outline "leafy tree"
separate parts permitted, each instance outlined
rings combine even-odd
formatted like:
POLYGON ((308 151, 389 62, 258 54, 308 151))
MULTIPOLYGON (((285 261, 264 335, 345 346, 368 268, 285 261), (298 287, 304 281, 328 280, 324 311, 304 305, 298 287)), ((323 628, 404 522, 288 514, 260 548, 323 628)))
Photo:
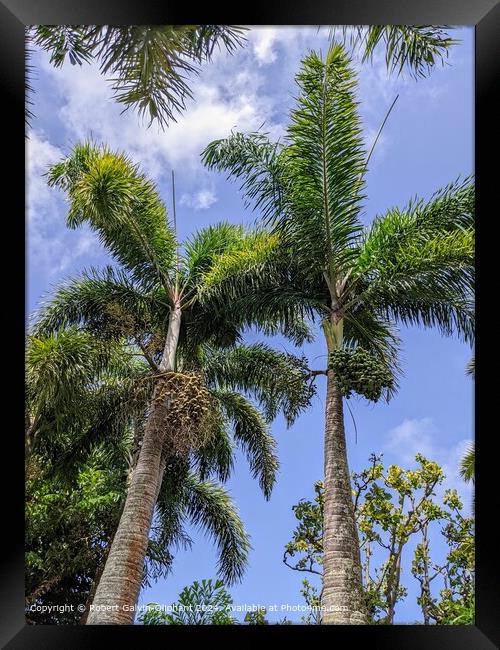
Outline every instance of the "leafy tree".
POLYGON ((360 391, 370 399, 389 398, 396 389, 398 340, 394 328, 397 323, 438 328, 445 335, 456 334, 466 341, 472 341, 474 328, 472 301, 474 270, 474 188, 470 180, 454 183, 436 193, 429 201, 413 200, 403 209, 393 208, 364 229, 360 218, 367 161, 362 141, 355 94, 356 81, 343 47, 333 44, 324 61, 315 53, 307 55, 297 76, 299 93, 284 142, 273 143, 262 133, 233 133, 229 138, 212 142, 201 155, 206 166, 240 180, 245 201, 258 209, 273 231, 273 245, 256 253, 252 281, 240 274, 242 263, 237 257, 226 258, 219 267, 220 286, 227 282, 240 309, 250 307, 258 317, 287 323, 293 310, 321 323, 329 365, 314 374, 327 374, 325 440, 324 567, 323 603, 326 623, 353 624, 368 622, 362 586, 361 565, 345 442, 342 389, 360 391))
POLYGON ((429 550, 429 540, 426 526, 423 530, 422 540, 417 546, 412 564, 412 573, 420 584, 420 593, 418 600, 423 612, 424 624, 429 624, 432 620, 437 624, 445 625, 464 624, 473 625, 475 614, 474 576, 475 562, 474 524, 472 517, 464 517, 461 512, 463 505, 455 490, 445 493, 444 503, 447 507, 446 522, 442 532, 449 549, 444 563, 435 563, 431 561, 429 550), (440 590, 439 598, 432 596, 431 583, 437 576, 441 576, 445 587, 440 590))
MULTIPOLYGON (((269 498, 277 465, 265 420, 239 392, 252 391, 268 419, 281 409, 290 423, 309 402, 312 390, 305 381, 307 374, 303 361, 261 345, 237 347, 243 328, 253 323, 268 334, 280 330, 272 320, 255 316, 251 311, 234 309, 228 292, 225 311, 213 303, 206 288, 218 286, 219 263, 223 259, 253 259, 271 244, 266 232, 245 232, 242 227, 221 223, 196 234, 181 250, 156 189, 127 158, 88 143, 76 146, 69 157, 51 168, 48 181, 66 191, 69 201, 68 225, 74 228, 87 221, 121 267, 88 272, 60 287, 38 314, 32 333, 37 338, 58 333, 75 326, 104 340, 120 340, 142 354, 150 369, 134 386, 146 394, 144 416, 139 423, 140 450, 131 476, 121 518, 94 598, 95 611, 89 614, 88 623, 131 623, 140 589, 149 531, 165 472, 173 478, 180 467, 186 476, 191 462, 204 473, 215 467, 221 477, 227 476, 232 461, 228 449, 227 422, 234 423, 234 438, 249 454, 254 474, 259 477, 265 496, 269 498), (110 612, 96 606, 112 603, 118 605, 118 611, 110 612)), ((303 320, 295 318, 280 327, 283 333, 300 342, 309 334, 303 320)), ((240 577, 243 563, 239 561, 224 577, 230 582, 240 577)), ((180 481, 167 479, 172 490, 180 481)))
MULTIPOLYGON (((50 54, 50 63, 59 68, 67 59, 73 65, 96 62, 102 75, 111 75, 113 98, 127 109, 131 107, 151 122, 155 120, 164 128, 180 112, 185 108, 186 100, 193 97, 187 78, 199 74, 200 64, 211 60, 215 48, 224 48, 231 53, 244 43, 244 28, 224 25, 105 26, 40 25, 27 28, 28 73, 34 67, 29 63, 33 46, 38 46, 50 54)), ((31 91, 28 81, 28 98, 31 91)))
POLYGON ((227 591, 222 581, 203 580, 200 582, 196 581, 190 586, 183 589, 179 596, 179 600, 168 608, 168 613, 163 611, 157 603, 149 603, 146 611, 141 617, 141 622, 145 625, 232 625, 236 623, 230 614, 233 601, 231 596, 227 591))
POLYGON ((124 492, 126 465, 103 466, 102 450, 96 449, 78 471, 75 479, 62 482, 60 477, 49 474, 40 457, 31 459, 28 469, 26 489, 26 521, 25 538, 26 568, 26 618, 28 623, 45 624, 76 624, 82 615, 76 607, 85 603, 91 592, 94 579, 105 558, 106 550, 117 523, 124 492), (58 606, 57 610, 53 608, 49 609, 47 605, 58 606))
POLYGON ((266 609, 262 608, 258 608, 256 612, 247 612, 244 618, 244 622, 250 625, 269 625, 269 622, 266 617, 266 609))
MULTIPOLYGON (((415 456, 419 467, 407 471, 395 465, 384 468, 380 458, 372 454, 370 466, 361 472, 353 474, 355 515, 360 533, 360 548, 363 570, 365 597, 372 624, 393 624, 397 604, 407 596, 407 589, 402 583, 403 561, 410 540, 417 541, 410 569, 420 586, 420 593, 417 600, 422 609, 424 625, 433 622, 440 624, 470 624, 474 609, 474 552, 473 519, 461 515, 462 504, 455 490, 446 491, 441 504, 435 497, 435 489, 445 479, 442 468, 420 455, 415 456), (431 557, 429 530, 433 523, 442 525, 441 534, 450 549, 443 563, 434 562, 431 557), (439 577, 443 586, 438 597, 432 595, 433 581, 439 577)), ((302 500, 292 508, 299 522, 292 539, 285 547, 284 563, 294 570, 322 575, 322 542, 324 487, 322 481, 314 484, 315 497, 313 501, 302 500)), ((301 591, 312 612, 302 620, 308 624, 318 624, 322 622, 320 598, 315 586, 305 579, 301 591)))

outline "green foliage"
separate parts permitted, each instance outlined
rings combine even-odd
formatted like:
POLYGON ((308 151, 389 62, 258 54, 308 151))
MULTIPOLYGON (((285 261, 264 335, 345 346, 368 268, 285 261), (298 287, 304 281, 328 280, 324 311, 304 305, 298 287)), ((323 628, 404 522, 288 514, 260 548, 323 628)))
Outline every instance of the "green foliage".
POLYGON ((170 613, 165 612, 155 603, 150 603, 146 612, 142 614, 140 620, 145 625, 233 625, 236 621, 230 616, 231 606, 233 602, 232 597, 226 590, 222 581, 203 580, 200 582, 196 581, 190 586, 183 589, 177 602, 172 604, 168 609, 170 613))
POLYGON ((391 391, 394 385, 394 376, 382 361, 360 347, 353 350, 348 349, 336 350, 329 355, 329 366, 334 372, 343 396, 349 398, 353 392, 357 393, 372 401, 377 402, 380 398, 383 391, 391 391))
MULTIPOLYGON (((405 470, 395 464, 385 468, 380 458, 372 454, 370 466, 361 472, 352 474, 355 515, 359 531, 365 595, 373 624, 392 624, 397 606, 407 595, 407 587, 402 584, 405 550, 411 540, 416 541, 414 556, 408 568, 421 587, 417 601, 422 609, 424 623, 453 624, 472 624, 474 608, 474 550, 473 519, 461 514, 463 506, 455 490, 446 491, 440 504, 435 497, 435 490, 445 479, 444 473, 437 463, 430 461, 421 455, 416 456, 417 468, 405 470), (443 564, 432 561, 429 534, 430 526, 441 525, 441 535, 449 549, 443 564), (438 596, 432 595, 433 581, 439 577, 442 587, 438 596)), ((286 545, 283 561, 287 566, 297 571, 321 575, 323 559, 322 536, 323 520, 324 484, 317 481, 314 485, 314 500, 302 500, 292 508, 298 523, 291 541, 286 545)), ((312 612, 302 619, 308 624, 321 623, 320 597, 314 585, 305 579, 301 592, 312 612)))
POLYGON ((462 459, 460 465, 460 474, 465 481, 474 483, 475 479, 475 447, 472 443, 462 459))
POLYGON ((301 623, 309 625, 319 625, 322 623, 321 602, 321 596, 315 586, 310 583, 306 578, 302 582, 302 588, 300 592, 304 599, 306 604, 310 609, 309 613, 302 617, 301 618, 301 623))
MULTIPOLYGON (((344 26, 340 28, 343 32, 344 38, 353 48, 362 50, 362 61, 372 60, 375 51, 379 43, 383 43, 385 50, 385 60, 387 68, 391 73, 401 74, 405 69, 415 78, 423 77, 429 74, 432 68, 439 62, 443 64, 448 55, 450 47, 458 42, 450 37, 447 32, 450 26, 442 25, 372 25, 367 27, 361 26, 344 26)), ((334 28, 331 33, 332 40, 336 33, 337 28, 334 28)))
POLYGON ((322 536, 323 532, 323 520, 324 486, 322 482, 318 481, 314 485, 315 496, 313 501, 302 500, 292 507, 295 517, 300 522, 294 531, 292 540, 286 545, 283 560, 285 564, 294 570, 322 574, 323 554, 322 536), (300 556, 292 564, 291 562, 296 556, 300 556))
POLYGON ((247 612, 244 618, 244 622, 250 625, 269 625, 269 622, 266 617, 266 612, 265 608, 260 608, 253 612, 247 612))
POLYGON ((25 546, 27 619, 32 623, 43 624, 77 624, 81 614, 75 607, 86 602, 95 576, 104 561, 110 538, 116 525, 125 488, 125 464, 110 469, 102 464, 99 454, 95 452, 80 468, 73 481, 62 484, 59 478, 51 475, 42 459, 32 460, 28 471, 26 489, 26 513, 25 546), (73 605, 74 611, 43 611, 36 608, 47 604, 56 605, 73 605))
POLYGON ((37 45, 50 54, 50 62, 56 67, 61 67, 67 57, 72 65, 94 62, 98 63, 101 74, 111 76, 113 96, 115 100, 125 105, 125 109, 132 107, 151 122, 156 121, 164 128, 181 111, 185 108, 186 100, 193 97, 188 78, 199 73, 200 64, 211 60, 215 48, 224 48, 230 53, 244 43, 244 28, 234 26, 196 25, 130 26, 93 25, 75 26, 44 25, 27 28, 27 42, 37 45))
POLYGON ((442 532, 449 550, 443 564, 437 564, 431 561, 429 541, 426 534, 417 546, 411 569, 413 575, 420 584, 420 593, 418 600, 424 615, 424 621, 444 625, 466 624, 473 625, 475 616, 475 582, 474 578, 475 562, 474 521, 472 517, 464 517, 461 512, 463 505, 456 491, 452 490, 446 492, 443 502, 447 508, 444 519, 445 523, 442 532), (439 593, 439 597, 432 596, 430 586, 433 579, 438 575, 442 577, 444 586, 439 593))

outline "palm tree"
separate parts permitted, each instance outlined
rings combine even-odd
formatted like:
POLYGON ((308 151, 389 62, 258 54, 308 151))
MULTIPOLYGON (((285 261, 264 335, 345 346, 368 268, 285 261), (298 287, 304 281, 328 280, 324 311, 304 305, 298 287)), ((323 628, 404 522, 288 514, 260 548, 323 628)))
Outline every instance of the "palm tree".
MULTIPOLYGON (((48 181, 67 192, 69 200, 68 226, 75 227, 87 221, 122 268, 91 271, 61 287, 42 309, 32 333, 36 336, 47 336, 77 325, 105 340, 124 339, 141 351, 150 369, 142 384, 149 390, 139 455, 130 482, 120 521, 94 599, 95 610, 89 614, 88 623, 131 623, 140 588, 150 526, 166 468, 170 470, 191 458, 205 472, 210 448, 216 461, 228 451, 222 433, 227 420, 235 422, 234 436, 249 452, 256 476, 265 465, 266 469, 260 479, 265 495, 269 498, 276 466, 270 437, 258 412, 236 391, 253 391, 270 416, 279 408, 292 420, 310 398, 301 361, 260 346, 236 347, 242 327, 253 323, 269 334, 279 330, 269 321, 234 310, 227 295, 226 309, 215 311, 205 288, 218 286, 218 266, 222 259, 250 263, 273 243, 265 232, 245 232, 242 227, 221 223, 195 235, 181 251, 156 189, 127 158, 89 144, 77 145, 69 157, 51 168, 48 181), (105 611, 104 605, 114 603, 119 611, 105 611), (225 359, 216 351, 226 348, 225 359)), ((308 333, 303 321, 291 319, 280 330, 297 341, 304 340, 308 333)))
MULTIPOLYGON (((27 565, 27 604, 61 593, 83 605, 88 583, 87 605, 91 603, 119 517, 129 478, 136 462, 138 440, 136 423, 146 408, 147 393, 137 385, 148 371, 147 363, 136 360, 133 350, 117 341, 103 341, 87 332, 72 327, 44 339, 29 337, 27 349, 27 414, 32 423, 36 411, 36 421, 27 458, 27 506, 28 512, 26 553, 40 559, 27 565), (95 503, 91 518, 84 517, 89 501, 78 505, 82 487, 82 476, 102 477, 103 489, 112 488, 112 494, 90 493, 95 503), (61 557, 54 566, 54 550, 58 544, 65 548, 71 547, 71 561, 65 563, 61 557), (47 527, 47 517, 53 498, 59 499, 52 526, 47 527), (44 499, 48 508, 48 513, 43 511, 44 499)), ((230 432, 222 428, 223 439, 198 453, 198 468, 189 469, 176 465, 176 492, 163 490, 159 499, 159 510, 148 545, 143 584, 168 573, 172 563, 171 546, 190 544, 190 539, 184 531, 185 520, 197 524, 213 539, 219 550, 220 573, 231 582, 242 573, 247 562, 249 539, 229 496, 222 487, 208 477, 215 473, 226 477, 231 468, 232 451, 230 432)), ((273 452, 274 444, 259 413, 248 403, 253 429, 236 414, 232 420, 247 433, 236 437, 247 451, 254 473, 259 475, 267 488, 273 479, 277 462, 273 452)), ((99 490, 101 478, 92 489, 99 490)))
MULTIPOLYGON (((50 63, 59 68, 68 59, 72 65, 95 62, 103 75, 111 75, 113 98, 125 106, 125 110, 131 107, 137 110, 139 115, 148 118, 151 124, 155 119, 163 128, 185 108, 186 100, 192 98, 192 92, 187 81, 188 76, 199 74, 201 64, 211 60, 215 49, 223 47, 229 52, 233 52, 245 42, 244 34, 245 28, 227 25, 173 25, 137 26, 83 25, 79 26, 63 25, 41 25, 28 27, 26 31, 27 49, 27 95, 32 93, 28 77, 32 72, 31 57, 34 45, 50 53, 50 63)), ((28 110, 26 119, 31 119, 32 115, 28 110)))
POLYGON ((460 466, 460 474, 465 481, 475 483, 475 447, 473 443, 472 443, 466 452, 461 461, 460 466))
MULTIPOLYGON (((475 444, 472 442, 463 457, 460 464, 460 474, 464 481, 475 483, 475 444)), ((472 376, 473 380, 475 377, 475 357, 473 356, 467 365, 466 371, 468 375, 472 376)), ((474 509, 475 498, 473 498, 473 507, 474 509)))
POLYGON ((239 295, 238 309, 253 308, 258 318, 284 319, 292 307, 321 322, 329 364, 322 372, 327 375, 325 442, 324 567, 323 602, 326 623, 366 623, 357 532, 355 523, 344 432, 343 399, 353 389, 376 400, 383 391, 387 399, 396 386, 398 340, 394 328, 396 321, 406 325, 437 326, 444 335, 456 333, 467 341, 473 337, 472 285, 473 281, 473 227, 474 195, 471 181, 456 182, 436 193, 428 202, 412 200, 404 210, 393 208, 364 229, 360 220, 363 181, 367 166, 355 98, 356 81, 343 47, 333 44, 324 62, 315 52, 305 58, 297 78, 300 93, 284 143, 271 143, 263 133, 233 134, 227 139, 212 142, 202 154, 205 165, 239 179, 247 203, 253 203, 273 229, 274 243, 255 260, 252 281, 236 277, 240 265, 228 259, 219 270, 219 280, 225 275, 235 296, 239 295), (367 389, 375 372, 379 385, 367 389))

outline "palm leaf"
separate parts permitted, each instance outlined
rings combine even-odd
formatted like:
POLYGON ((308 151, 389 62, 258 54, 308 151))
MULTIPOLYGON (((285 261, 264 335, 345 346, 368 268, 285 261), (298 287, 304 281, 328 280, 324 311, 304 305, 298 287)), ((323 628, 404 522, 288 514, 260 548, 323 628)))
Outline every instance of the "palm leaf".
POLYGON ((153 283, 159 282, 168 288, 176 247, 175 237, 167 219, 166 209, 155 187, 125 155, 110 152, 107 148, 87 143, 75 146, 70 156, 50 169, 48 176, 49 184, 59 187, 67 192, 70 204, 67 222, 69 227, 75 228, 86 222, 97 232, 102 243, 133 276, 143 281, 148 280, 153 283))

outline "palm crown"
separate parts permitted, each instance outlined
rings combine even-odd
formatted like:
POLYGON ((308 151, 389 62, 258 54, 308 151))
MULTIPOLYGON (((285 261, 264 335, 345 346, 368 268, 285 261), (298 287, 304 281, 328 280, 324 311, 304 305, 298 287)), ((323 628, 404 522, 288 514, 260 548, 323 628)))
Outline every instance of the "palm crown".
POLYGON ((220 285, 212 291, 215 295, 229 285, 239 307, 252 308, 258 316, 286 323, 292 310, 321 322, 328 354, 324 457, 325 463, 324 560, 322 603, 325 609, 325 623, 362 624, 368 621, 362 582, 358 535, 355 521, 345 439, 342 397, 348 397, 353 390, 377 401, 383 390, 388 399, 396 386, 398 339, 395 329, 396 322, 438 327, 444 335, 454 333, 471 342, 474 330, 472 304, 474 271, 473 188, 471 181, 456 182, 436 193, 428 202, 413 200, 404 210, 392 209, 364 229, 360 216, 367 165, 355 95, 356 81, 343 47, 333 43, 324 61, 314 51, 303 60, 301 69, 296 78, 299 92, 284 142, 271 143, 264 134, 232 134, 228 139, 212 142, 201 155, 207 166, 241 179, 244 198, 260 210, 275 240, 254 262, 251 273, 242 274, 239 260, 227 259, 219 268, 220 285))
MULTIPOLYGON (((264 251, 254 270, 261 272, 259 288, 262 298, 269 291, 269 310, 274 308, 278 316, 288 303, 301 304, 304 315, 317 313, 323 320, 334 312, 341 313, 344 322, 343 341, 346 345, 370 346, 381 351, 395 340, 391 325, 397 320, 404 323, 439 327, 445 335, 456 332, 469 342, 473 335, 472 297, 474 236, 473 232, 474 190, 470 180, 458 181, 439 191, 427 202, 413 199, 404 210, 393 208, 364 229, 360 217, 362 206, 366 159, 355 97, 355 78, 342 47, 332 46, 325 62, 314 52, 305 59, 297 80, 300 91, 284 143, 270 143, 264 134, 232 134, 228 139, 211 142, 202 155, 208 168, 229 172, 230 177, 241 179, 243 195, 258 208, 276 236, 274 246, 264 251)), ((236 265, 228 263, 225 270, 228 283, 235 278, 236 265)), ((242 278, 240 290, 243 302, 247 289, 242 278)))
MULTIPOLYGON (((75 228, 86 220, 120 265, 116 268, 94 269, 60 287, 39 312, 32 329, 31 358, 39 373, 32 373, 33 397, 28 438, 35 439, 36 431, 42 424, 40 415, 50 416, 57 404, 51 401, 56 392, 65 408, 65 427, 78 410, 71 427, 79 427, 87 412, 71 399, 93 386, 89 400, 92 416, 84 431, 92 435, 80 437, 83 446, 117 428, 134 424, 142 441, 156 447, 155 437, 168 435, 155 453, 163 471, 151 470, 159 490, 148 506, 161 518, 160 541, 165 546, 186 515, 215 534, 221 553, 221 573, 230 581, 240 577, 246 562, 249 543, 224 491, 209 481, 211 476, 225 481, 233 465, 233 445, 238 444, 247 455, 253 475, 257 478, 267 499, 270 495, 278 466, 268 422, 281 410, 290 424, 313 394, 306 382, 305 361, 262 345, 239 345, 242 329, 253 322, 266 332, 278 331, 273 320, 252 318, 245 309, 233 310, 228 298, 225 310, 215 310, 206 287, 218 287, 218 267, 223 259, 253 259, 270 245, 266 232, 247 232, 241 227, 222 223, 197 233, 181 250, 155 187, 127 158, 88 143, 76 146, 71 156, 49 170, 49 182, 66 191, 70 202, 68 225, 75 228), (175 399, 158 418, 159 381, 175 399), (110 363, 121 357, 122 374, 110 373, 110 363), (57 385, 56 391, 39 391, 35 388, 46 383, 46 387, 57 385), (72 336, 87 344, 80 349, 73 345, 72 336), (59 346, 69 354, 50 354, 59 346), (144 361, 131 361, 139 353, 144 361), (65 376, 67 388, 59 390, 65 376), (96 353, 85 357, 84 350, 96 353)), ((299 342, 309 334, 301 319, 291 321, 282 330, 299 342)), ((142 493, 132 482, 140 474, 134 469, 129 496, 142 493)), ((128 532, 135 516, 127 515, 128 532)), ((61 431, 56 418, 52 431, 61 431)), ((137 567, 134 589, 139 587, 137 567)), ((121 535, 126 545, 130 533, 121 535)), ((99 584, 106 585, 106 573, 99 584)))

